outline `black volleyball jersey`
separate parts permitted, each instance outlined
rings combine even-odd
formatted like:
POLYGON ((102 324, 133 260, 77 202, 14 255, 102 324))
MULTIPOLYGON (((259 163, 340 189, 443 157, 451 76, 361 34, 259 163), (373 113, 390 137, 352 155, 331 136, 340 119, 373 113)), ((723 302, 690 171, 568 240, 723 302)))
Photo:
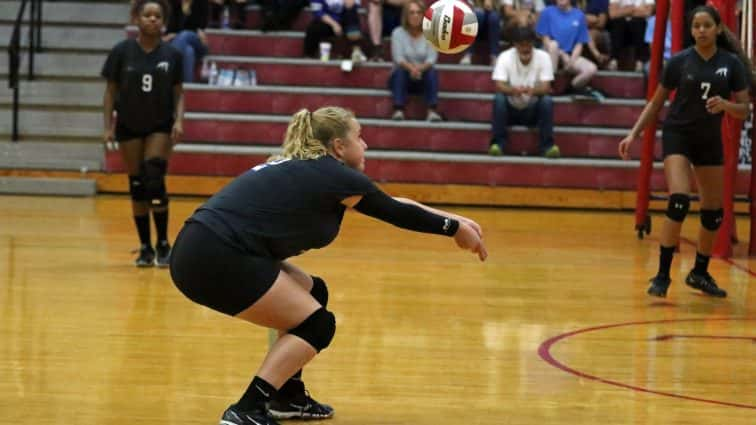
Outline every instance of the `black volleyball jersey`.
POLYGON ((150 131, 156 127, 174 121, 174 86, 183 82, 181 53, 168 43, 162 42, 148 54, 144 51, 135 39, 127 39, 117 44, 110 52, 101 73, 107 80, 118 84, 118 90, 115 101, 115 109, 118 113, 118 124, 135 132, 150 131))
POLYGON ((745 68, 737 56, 720 48, 716 52, 708 61, 703 59, 694 48, 690 47, 673 56, 664 68, 662 80, 662 85, 668 89, 677 91, 665 121, 665 127, 669 127, 702 132, 720 131, 722 113, 712 114, 706 111, 706 102, 709 97, 719 96, 728 101, 733 92, 741 91, 747 87, 745 68))
POLYGON ((187 220, 200 222, 208 227, 226 241, 248 252, 280 259, 300 254, 306 250, 324 247, 333 241, 338 233, 345 209, 341 201, 350 196, 368 194, 379 190, 367 176, 360 172, 350 168, 328 154, 320 158, 311 160, 282 160, 259 165, 239 176, 212 197, 187 220))

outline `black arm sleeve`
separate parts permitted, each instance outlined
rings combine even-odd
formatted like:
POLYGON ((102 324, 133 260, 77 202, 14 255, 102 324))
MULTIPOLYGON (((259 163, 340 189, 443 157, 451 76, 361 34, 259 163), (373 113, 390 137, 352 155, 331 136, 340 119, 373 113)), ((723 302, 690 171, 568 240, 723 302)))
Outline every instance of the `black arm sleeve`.
POLYGON ((415 205, 403 203, 392 198, 380 190, 365 195, 354 207, 359 212, 392 224, 398 227, 419 232, 452 236, 458 231, 459 221, 432 213, 415 205))

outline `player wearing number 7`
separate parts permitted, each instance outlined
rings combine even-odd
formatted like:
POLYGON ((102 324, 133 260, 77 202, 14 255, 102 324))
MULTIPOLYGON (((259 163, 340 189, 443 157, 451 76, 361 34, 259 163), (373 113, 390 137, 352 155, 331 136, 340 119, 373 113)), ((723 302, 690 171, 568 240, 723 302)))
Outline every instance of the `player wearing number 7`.
POLYGON ((721 121, 724 112, 738 119, 745 119, 748 113, 748 93, 749 83, 746 71, 751 69, 750 63, 742 52, 732 34, 722 25, 720 16, 714 8, 700 5, 691 12, 690 29, 696 45, 677 53, 671 58, 664 69, 662 79, 651 101, 646 106, 629 134, 619 143, 619 154, 624 160, 629 158, 630 146, 647 124, 654 122, 671 90, 678 90, 663 125, 662 140, 665 173, 669 194, 669 201, 660 237, 660 259, 658 272, 647 291, 652 296, 665 297, 670 283, 670 269, 674 251, 678 243, 682 223, 688 211, 691 174, 695 175, 700 199, 700 227, 695 265, 684 281, 687 285, 715 297, 726 297, 726 292, 719 288, 707 270, 714 238, 722 220, 723 153, 721 135, 721 121), (729 100, 734 93, 734 101, 729 100))
POLYGON ((109 145, 116 140, 128 173, 133 214, 141 245, 136 263, 137 267, 148 267, 156 264, 160 267, 167 267, 170 254, 170 245, 167 238, 168 204, 165 182, 168 161, 173 145, 179 141, 183 132, 182 124, 184 107, 182 81, 182 57, 179 51, 161 40, 161 30, 168 17, 169 8, 164 0, 138 0, 133 2, 132 15, 138 26, 137 39, 128 39, 117 44, 109 54, 101 74, 108 80, 104 96, 104 142, 109 145), (151 243, 149 213, 151 209, 157 233, 157 242, 154 250, 151 243), (114 130, 112 121, 114 109, 117 113, 117 123, 114 130))

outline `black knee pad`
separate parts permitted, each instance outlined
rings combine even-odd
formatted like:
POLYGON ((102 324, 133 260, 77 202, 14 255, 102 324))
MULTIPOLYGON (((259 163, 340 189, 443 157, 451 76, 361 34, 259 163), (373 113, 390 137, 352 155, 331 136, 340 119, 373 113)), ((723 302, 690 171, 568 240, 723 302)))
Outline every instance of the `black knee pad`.
POLYGON ((311 277, 313 281, 313 285, 310 293, 323 307, 327 307, 329 295, 327 287, 324 281, 320 277, 312 276, 311 277))
POLYGON ((723 209, 721 208, 715 210, 701 209, 700 214, 700 218, 702 226, 706 229, 710 231, 716 231, 721 225, 723 218, 723 209))
POLYGON ((136 202, 144 202, 148 199, 146 194, 145 187, 143 181, 142 176, 133 176, 129 175, 129 190, 132 200, 136 202))
POLYGON ((679 193, 672 193, 669 198, 666 216, 672 220, 678 222, 683 222, 688 212, 690 204, 690 199, 688 195, 679 193))
POLYGON ((165 177, 167 170, 167 160, 155 157, 147 159, 141 163, 141 168, 147 199, 151 205, 156 207, 167 206, 168 200, 165 184, 165 177))
POLYGON ((330 343, 334 336, 336 327, 334 315, 323 307, 321 307, 313 313, 299 325, 288 332, 305 340, 319 352, 326 348, 330 343))

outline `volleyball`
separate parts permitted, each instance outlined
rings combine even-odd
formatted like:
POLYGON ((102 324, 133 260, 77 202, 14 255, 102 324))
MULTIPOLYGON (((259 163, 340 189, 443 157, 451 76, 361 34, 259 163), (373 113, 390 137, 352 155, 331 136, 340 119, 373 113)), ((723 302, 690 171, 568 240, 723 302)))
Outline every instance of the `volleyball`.
POLYGON ((439 0, 428 7, 424 15, 422 25, 423 35, 434 48, 441 53, 452 54, 465 50, 474 41, 478 31, 478 24, 476 15, 468 5, 462 1, 456 0, 439 0))

